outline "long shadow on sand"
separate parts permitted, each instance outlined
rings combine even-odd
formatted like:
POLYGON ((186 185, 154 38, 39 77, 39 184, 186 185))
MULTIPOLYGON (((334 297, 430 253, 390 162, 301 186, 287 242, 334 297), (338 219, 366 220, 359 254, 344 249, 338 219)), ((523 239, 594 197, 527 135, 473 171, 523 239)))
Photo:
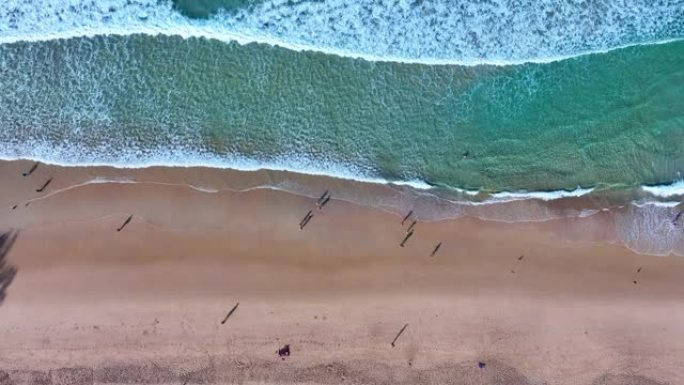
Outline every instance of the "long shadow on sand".
POLYGON ((6 296, 7 289, 13 281, 17 273, 17 268, 7 262, 6 257, 17 239, 18 231, 0 232, 0 305, 2 304, 6 296))

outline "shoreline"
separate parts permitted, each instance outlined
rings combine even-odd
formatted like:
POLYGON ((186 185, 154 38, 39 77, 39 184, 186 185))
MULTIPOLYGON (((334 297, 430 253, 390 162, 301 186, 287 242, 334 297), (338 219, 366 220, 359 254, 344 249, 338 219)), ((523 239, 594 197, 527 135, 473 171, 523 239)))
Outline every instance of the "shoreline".
POLYGON ((602 183, 589 186, 579 186, 549 190, 531 190, 519 189, 492 191, 485 189, 470 189, 430 183, 419 179, 405 180, 392 180, 379 177, 354 174, 353 170, 346 168, 341 168, 336 172, 325 168, 319 169, 302 169, 282 167, 277 164, 260 164, 256 161, 251 160, 241 165, 233 165, 205 162, 200 162, 184 164, 166 163, 162 161, 153 161, 144 164, 122 165, 106 163, 62 163, 49 161, 39 158, 0 157, 0 162, 32 162, 59 168, 133 170, 156 169, 204 169, 244 173, 279 173, 297 176, 316 177, 327 178, 344 182, 402 187, 408 187, 420 191, 435 191, 439 190, 453 193, 459 196, 472 198, 471 204, 492 204, 523 200, 532 200, 551 201, 566 198, 579 198, 596 193, 604 193, 613 190, 631 190, 637 192, 641 192, 643 196, 652 199, 646 203, 664 204, 679 203, 684 196, 684 179, 679 178, 660 183, 646 183, 638 185, 625 185, 621 184, 609 185, 602 183), (674 200, 664 202, 658 199, 669 199, 674 200))
MULTIPOLYGON (((648 385, 684 381, 680 368, 684 347, 677 337, 684 332, 684 313, 677 305, 684 293, 680 278, 684 272, 684 258, 638 255, 621 246, 604 242, 611 234, 609 214, 512 224, 465 218, 417 223, 415 236, 403 248, 398 245, 407 232, 400 215, 335 199, 340 183, 330 187, 334 198, 302 231, 296 225, 317 199, 274 190, 204 193, 178 184, 210 180, 216 184, 249 186, 273 175, 210 170, 150 169, 135 172, 93 168, 71 169, 40 165, 30 177, 21 176, 30 162, 0 162, 0 174, 9 187, 0 192, 2 207, 16 197, 29 195, 49 177, 55 178, 43 195, 93 176, 119 177, 118 172, 171 184, 93 184, 65 191, 14 210, 4 208, 0 229, 18 228, 22 232, 7 259, 19 270, 0 309, 0 366, 17 384, 36 383, 25 379, 48 376, 55 385, 63 375, 72 375, 70 383, 172 383, 199 370, 205 383, 304 383, 340 383, 343 377, 363 383, 442 383, 482 376, 482 383, 497 383, 495 378, 510 378, 509 384, 589 384, 606 376, 648 385), (282 361, 273 351, 291 343, 293 355, 282 361), (403 323, 411 324, 393 349, 389 343, 403 323), (225 326, 218 323, 237 301, 241 306, 225 326), (436 242, 444 242, 436 257, 428 257, 436 242), (131 213, 134 217, 121 232, 115 231, 131 213)), ((331 182, 311 177, 316 184, 331 182)))
MULTIPOLYGON (((638 253, 655 256, 684 255, 684 231, 678 231, 682 225, 675 220, 684 208, 678 200, 662 201, 663 189, 653 188, 649 191, 590 190, 573 191, 553 200, 545 192, 530 192, 532 199, 512 193, 474 195, 435 188, 428 190, 415 189, 408 185, 371 183, 328 176, 264 169, 253 171, 204 167, 175 167, 157 166, 145 168, 118 168, 106 166, 90 167, 66 167, 40 163, 39 168, 45 177, 55 172, 61 175, 43 195, 28 191, 28 195, 14 194, 10 188, 6 194, 0 194, 0 208, 9 211, 16 205, 18 211, 25 205, 53 199, 72 190, 117 189, 117 185, 139 185, 143 188, 160 188, 191 189, 200 193, 218 195, 256 191, 277 191, 303 198, 316 198, 325 190, 333 190, 335 200, 383 211, 400 217, 412 210, 416 219, 431 222, 450 221, 462 218, 473 218, 488 222, 498 222, 510 224, 573 220, 569 232, 574 240, 582 239, 587 241, 623 245, 638 253), (597 226, 605 227, 596 235, 587 230, 597 226)), ((8 184, 23 183, 20 174, 35 164, 27 160, 0 161, 0 172, 14 174, 7 178, 8 184)), ((675 194, 681 190, 681 181, 671 185, 675 194)))

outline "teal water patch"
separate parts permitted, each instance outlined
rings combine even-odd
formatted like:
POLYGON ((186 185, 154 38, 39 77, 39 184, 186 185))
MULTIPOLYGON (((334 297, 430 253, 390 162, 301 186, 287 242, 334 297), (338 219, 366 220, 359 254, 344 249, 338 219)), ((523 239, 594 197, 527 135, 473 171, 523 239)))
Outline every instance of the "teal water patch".
POLYGON ((545 64, 465 67, 373 62, 311 52, 298 52, 257 44, 243 46, 204 39, 134 35, 6 44, 0 46, 0 151, 4 157, 30 157, 67 163, 128 165, 160 161, 181 165, 191 162, 234 167, 240 161, 304 171, 308 169, 345 170, 361 175, 396 180, 422 180, 432 184, 493 191, 570 189, 605 184, 656 184, 676 180, 684 165, 684 42, 634 47, 545 64))

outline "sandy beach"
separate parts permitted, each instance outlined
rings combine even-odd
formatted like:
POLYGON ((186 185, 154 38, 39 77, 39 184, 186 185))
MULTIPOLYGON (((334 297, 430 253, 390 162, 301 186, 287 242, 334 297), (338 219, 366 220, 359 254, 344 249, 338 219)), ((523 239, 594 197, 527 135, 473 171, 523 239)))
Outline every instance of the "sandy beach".
POLYGON ((512 224, 464 218, 417 224, 405 247, 398 246, 407 232, 400 215, 335 199, 335 188, 353 188, 353 183, 314 177, 299 178, 321 191, 329 187, 334 196, 322 211, 315 208, 316 199, 273 189, 255 189, 269 174, 204 169, 162 168, 133 170, 39 166, 31 176, 22 177, 32 162, 0 162, 0 230, 19 229, 18 239, 6 258, 19 270, 0 309, 0 384, 195 384, 341 384, 644 384, 684 384, 684 284, 684 258, 640 255, 609 241, 610 223, 602 213, 586 218, 512 224), (313 208, 314 217, 302 231, 297 224, 313 208), (288 344, 292 355, 281 358, 275 352, 288 344), (218 189, 209 191, 198 188, 205 179, 218 189), (239 301, 237 311, 222 325, 226 313, 239 301), (392 347, 390 343, 405 323, 408 327, 392 347), (50 177, 54 179, 42 193, 34 192, 50 177), (131 214, 133 219, 119 232, 115 231, 131 214), (434 257, 429 256, 438 241, 443 244, 434 257), (101 177, 102 183, 84 183, 101 177))

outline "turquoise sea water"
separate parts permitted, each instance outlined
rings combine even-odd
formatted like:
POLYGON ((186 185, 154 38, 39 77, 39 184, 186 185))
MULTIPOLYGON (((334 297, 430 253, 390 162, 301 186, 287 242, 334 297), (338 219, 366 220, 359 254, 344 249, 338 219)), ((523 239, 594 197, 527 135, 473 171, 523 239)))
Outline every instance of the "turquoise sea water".
POLYGON ((12 1, 0 7, 0 157, 31 158, 66 164, 108 164, 122 166, 164 164, 285 169, 400 181, 420 181, 433 185, 490 191, 571 189, 583 187, 672 183, 684 172, 684 40, 684 2, 678 1, 604 3, 558 1, 541 4, 501 1, 444 2, 228 1, 138 1, 76 2, 70 5, 48 1, 40 7, 12 1))
POLYGON ((632 184, 672 182, 684 168, 684 42, 632 47, 545 64, 464 67, 370 62, 318 53, 301 53, 257 43, 245 46, 205 39, 137 35, 86 38, 0 45, 0 84, 4 91, 0 96, 0 141, 5 143, 4 153, 15 156, 48 157, 59 148, 59 161, 85 163, 143 163, 148 159, 182 157, 219 161, 225 156, 227 166, 242 159, 294 168, 340 168, 391 180, 414 180, 469 189, 506 190, 545 190, 595 186, 599 184, 632 184))

